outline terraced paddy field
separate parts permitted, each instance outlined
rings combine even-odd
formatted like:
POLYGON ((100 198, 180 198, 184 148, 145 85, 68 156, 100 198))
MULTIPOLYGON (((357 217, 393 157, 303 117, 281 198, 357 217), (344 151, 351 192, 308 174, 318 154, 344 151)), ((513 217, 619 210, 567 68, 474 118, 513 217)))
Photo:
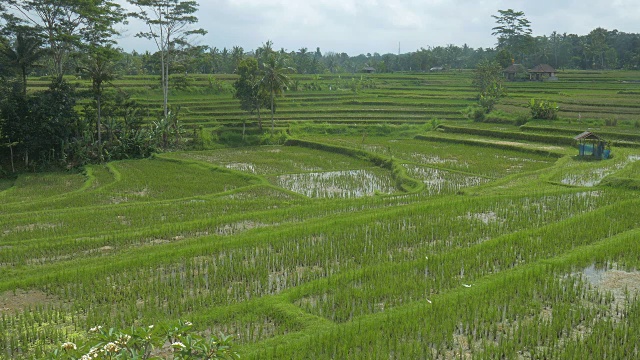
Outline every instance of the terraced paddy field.
MULTIPOLYGON (((283 128, 295 123, 361 124, 426 124, 435 118, 444 121, 464 121, 463 110, 474 103, 477 95, 471 85, 473 73, 470 69, 436 73, 382 74, 348 74, 292 75, 292 85, 283 98, 277 99, 276 126, 283 128)), ((636 100, 640 94, 640 74, 636 71, 560 71, 556 82, 509 82, 505 84, 509 95, 498 103, 497 109, 509 117, 528 113, 527 105, 532 98, 549 100, 558 104, 560 117, 573 123, 571 128, 600 127, 607 121, 617 123, 616 132, 635 126, 640 116, 640 103, 636 100)), ((244 118, 250 128, 257 127, 256 115, 250 116, 240 109, 238 101, 232 98, 232 85, 236 75, 194 75, 187 76, 186 86, 171 90, 170 105, 179 111, 182 124, 210 129, 240 128, 244 118)), ((132 98, 146 109, 148 121, 157 120, 161 113, 162 96, 159 86, 160 80, 153 76, 127 76, 113 82, 114 87, 132 94, 132 98)), ((48 79, 34 79, 29 82, 35 90, 48 87, 48 79)), ((91 86, 88 82, 69 78, 82 89, 91 86)), ((266 123, 270 120, 266 108, 262 114, 266 123)))
MULTIPOLYGON (((589 122, 530 123, 522 128, 509 124, 474 124, 454 115, 435 131, 425 110, 418 125, 394 125, 358 112, 366 124, 340 120, 340 113, 327 110, 328 124, 300 120, 295 113, 295 99, 324 97, 330 90, 316 93, 287 93, 278 112, 278 127, 289 131, 284 144, 163 153, 145 160, 129 160, 89 166, 81 173, 26 174, 0 183, 0 358, 39 358, 65 341, 82 342, 91 327, 163 326, 183 319, 192 322, 196 331, 234 334, 238 351, 244 359, 442 359, 465 358, 552 359, 596 358, 631 359, 639 357, 640 310, 640 147, 635 146, 633 119, 621 119, 616 127, 605 127, 595 117, 591 124, 625 146, 612 146, 613 158, 602 162, 576 159, 577 149, 566 139, 589 122), (290 106, 292 118, 282 115, 290 106)), ((375 80, 379 85, 356 96, 383 97, 393 105, 374 105, 394 116, 393 107, 413 109, 412 96, 427 110, 440 98, 471 104, 468 73, 455 74, 379 75, 375 80), (431 93, 423 89, 426 78, 441 90, 431 93)), ((599 74, 566 74, 569 85, 614 87, 616 99, 637 84, 598 78, 599 74)), ((365 101, 345 91, 325 104, 356 109, 365 101)), ((235 101, 223 95, 189 99, 206 107, 235 101)), ((515 84, 525 90, 543 88, 547 83, 515 84)), ((215 117, 202 123, 213 128, 225 126, 215 117)), ((227 114, 236 123, 240 115, 227 114)))

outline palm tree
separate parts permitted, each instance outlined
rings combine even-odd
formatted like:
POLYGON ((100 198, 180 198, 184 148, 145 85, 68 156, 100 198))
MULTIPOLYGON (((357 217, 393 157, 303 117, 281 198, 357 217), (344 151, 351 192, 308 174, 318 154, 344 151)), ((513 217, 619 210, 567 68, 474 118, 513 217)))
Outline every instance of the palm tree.
POLYGON ((242 47, 238 46, 234 46, 232 49, 231 54, 232 63, 233 69, 232 69, 234 73, 237 71, 239 63, 244 57, 244 50, 242 47))
POLYGON ((256 57, 260 63, 264 63, 268 61, 269 57, 275 52, 273 49, 273 43, 271 40, 267 40, 267 42, 262 45, 263 46, 257 48, 255 52, 256 57))
POLYGON ((261 84, 270 95, 271 121, 271 132, 273 135, 274 129, 274 115, 275 111, 274 102, 275 95, 282 95, 285 89, 289 86, 290 80, 286 73, 294 72, 291 67, 286 66, 284 57, 274 54, 267 59, 263 66, 264 75, 261 81, 261 84))
POLYGON ((43 41, 35 35, 23 30, 16 32, 16 37, 12 45, 5 43, 0 46, 0 52, 9 66, 19 71, 22 79, 23 93, 25 96, 27 92, 27 76, 31 69, 38 66, 38 61, 46 55, 48 51, 42 47, 43 41))
POLYGON ((101 106, 104 84, 112 81, 115 77, 115 72, 114 67, 116 59, 120 56, 119 52, 111 46, 101 47, 97 46, 89 48, 89 53, 82 66, 78 66, 77 71, 81 73, 92 80, 92 91, 96 101, 97 111, 97 117, 96 126, 98 141, 99 158, 102 159, 101 112, 101 106))
MULTIPOLYGON (((260 112, 260 108, 269 106, 269 101, 268 96, 265 92, 265 88, 261 84, 261 73, 256 59, 252 57, 248 57, 240 62, 237 71, 239 77, 234 83, 235 92, 234 97, 240 100, 241 108, 251 114, 256 110, 258 116, 259 128, 262 132, 262 121, 260 112)), ((245 118, 243 118, 243 141, 245 136, 245 127, 246 125, 245 118)))

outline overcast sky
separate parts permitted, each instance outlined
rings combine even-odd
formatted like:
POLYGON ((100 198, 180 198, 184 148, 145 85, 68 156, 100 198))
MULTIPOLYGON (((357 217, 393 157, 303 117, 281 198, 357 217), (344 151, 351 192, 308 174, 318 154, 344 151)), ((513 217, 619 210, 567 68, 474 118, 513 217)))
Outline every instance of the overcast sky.
MULTIPOLYGON (((319 46, 322 52, 345 52, 352 56, 364 53, 397 53, 399 42, 402 53, 414 51, 422 47, 466 44, 474 48, 495 46, 496 40, 491 30, 496 24, 491 15, 497 15, 499 10, 513 9, 524 12, 531 25, 534 36, 548 35, 555 30, 559 33, 587 34, 596 27, 635 33, 640 33, 640 5, 638 0, 540 0, 536 1, 514 0, 280 0, 199 0, 198 25, 208 31, 208 35, 195 39, 198 44, 221 48, 240 45, 247 51, 257 48, 268 40, 273 41, 275 49, 297 50, 305 46, 312 52, 319 46)), ((151 41, 134 38, 135 33, 141 29, 142 23, 131 22, 126 28, 118 44, 127 51, 156 51, 151 41)))

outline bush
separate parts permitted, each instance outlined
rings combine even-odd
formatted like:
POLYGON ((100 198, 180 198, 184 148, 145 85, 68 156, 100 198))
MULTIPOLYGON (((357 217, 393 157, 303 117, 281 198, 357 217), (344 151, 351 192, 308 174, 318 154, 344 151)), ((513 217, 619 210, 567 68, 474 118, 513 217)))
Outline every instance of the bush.
POLYGON ((211 94, 217 95, 222 94, 234 94, 235 90, 232 85, 227 82, 222 81, 214 76, 209 76, 208 81, 207 92, 211 94))
POLYGON ((184 90, 188 89, 191 84, 193 83, 193 79, 185 75, 175 75, 170 78, 171 84, 171 86, 178 90, 184 90))
POLYGON ((530 118, 527 114, 521 113, 516 116, 515 125, 517 126, 521 126, 527 123, 530 119, 530 118))
POLYGON ((437 130, 442 124, 442 123, 439 119, 435 118, 432 118, 430 124, 430 130, 437 130))
POLYGON ((529 106, 531 112, 532 118, 536 119, 555 120, 558 118, 558 114, 559 108, 555 102, 553 103, 547 100, 531 99, 529 106))
POLYGON ((282 131, 277 131, 273 134, 269 133, 265 133, 261 138, 260 144, 264 145, 280 145, 284 144, 287 140, 288 136, 285 130, 280 130, 282 131))
POLYGON ((485 119, 485 115, 486 113, 484 108, 477 106, 469 106, 464 110, 462 111, 463 115, 468 118, 476 122, 483 122, 485 119))
POLYGON ((605 126, 609 126, 613 127, 617 126, 618 122, 618 120, 616 119, 605 119, 605 126))

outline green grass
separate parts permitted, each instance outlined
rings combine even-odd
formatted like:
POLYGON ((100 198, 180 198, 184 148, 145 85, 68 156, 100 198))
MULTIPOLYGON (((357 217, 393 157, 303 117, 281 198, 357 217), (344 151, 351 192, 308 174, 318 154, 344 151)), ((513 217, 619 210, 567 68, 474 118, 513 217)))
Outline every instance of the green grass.
MULTIPOLYGON (((219 331, 235 335, 238 349, 245 359, 376 358, 428 359, 437 358, 635 358, 640 325, 640 192, 640 148, 613 146, 611 161, 585 161, 576 158, 577 150, 565 140, 587 123, 534 121, 522 129, 510 124, 468 123, 457 110, 473 103, 469 72, 445 74, 384 74, 372 76, 376 86, 355 94, 335 89, 353 76, 323 75, 320 80, 325 90, 289 92, 280 100, 277 125, 289 134, 286 144, 165 153, 146 159, 87 166, 83 173, 20 174, 15 180, 0 180, 0 358, 40 358, 66 340, 80 341, 92 326, 161 326, 179 319, 191 321, 198 332, 219 331), (443 131, 433 131, 432 113, 446 109, 452 113, 443 131), (417 124, 403 122, 414 111, 417 124)), ((605 111, 635 110, 624 91, 632 91, 634 72, 563 72, 558 83, 511 83, 509 106, 518 107, 531 96, 549 96, 605 111), (602 101, 587 105, 600 94, 602 101), (610 100, 617 106, 600 106, 610 100)), ((182 91, 172 101, 183 106, 185 121, 208 126, 209 131, 232 131, 241 114, 227 95, 206 96, 182 91)), ((630 139, 638 134, 634 127, 620 121, 606 136, 630 139)), ((153 83, 153 77, 122 79, 129 87, 153 83)), ((154 92, 143 102, 150 110, 158 106, 160 97, 154 92)), ((299 75, 301 83, 315 81, 313 77, 299 75)), ((621 119, 634 114, 620 112, 621 119)))

